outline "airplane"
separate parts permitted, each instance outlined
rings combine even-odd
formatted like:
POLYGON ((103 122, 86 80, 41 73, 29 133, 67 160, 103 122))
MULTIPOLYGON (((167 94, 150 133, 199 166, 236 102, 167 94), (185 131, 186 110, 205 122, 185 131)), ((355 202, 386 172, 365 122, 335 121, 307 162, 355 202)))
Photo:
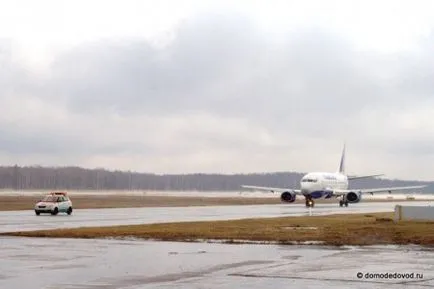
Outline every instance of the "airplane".
POLYGON ((259 186, 243 185, 240 187, 262 191, 281 192, 281 202, 292 203, 296 200, 296 196, 304 196, 306 207, 314 207, 314 199, 328 199, 333 197, 342 198, 339 202, 340 207, 346 206, 347 208, 349 203, 357 203, 361 201, 363 194, 369 193, 371 194, 379 192, 387 192, 391 193, 393 191, 417 189, 425 187, 427 185, 398 187, 391 187, 367 189, 349 189, 349 181, 352 180, 381 176, 384 174, 381 174, 354 176, 346 175, 345 170, 345 143, 344 145, 340 162, 337 172, 333 173, 321 172, 312 172, 308 173, 301 178, 300 185, 300 189, 264 187, 259 186))

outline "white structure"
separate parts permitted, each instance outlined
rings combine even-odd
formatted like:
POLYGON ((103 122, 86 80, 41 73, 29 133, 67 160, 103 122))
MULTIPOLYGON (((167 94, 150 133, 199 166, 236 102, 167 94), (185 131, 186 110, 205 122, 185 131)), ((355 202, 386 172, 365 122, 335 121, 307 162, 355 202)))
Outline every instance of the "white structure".
POLYGON ((395 207, 394 218, 395 221, 430 221, 434 221, 434 207, 430 206, 416 206, 406 205, 404 206, 400 205, 396 205, 395 207))

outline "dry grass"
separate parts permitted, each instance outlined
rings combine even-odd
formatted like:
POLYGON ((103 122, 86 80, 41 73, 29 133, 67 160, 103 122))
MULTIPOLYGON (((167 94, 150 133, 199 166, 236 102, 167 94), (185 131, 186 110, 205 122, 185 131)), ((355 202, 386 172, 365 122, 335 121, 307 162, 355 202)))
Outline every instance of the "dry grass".
MULTIPOLYGON (((237 197, 184 197, 162 196, 123 196, 103 195, 101 196, 70 196, 75 209, 102 208, 117 208, 140 207, 159 207, 166 206, 170 207, 183 206, 199 206, 222 205, 243 205, 266 204, 276 204, 280 203, 279 197, 273 198, 259 198, 237 197)), ((19 210, 32 210, 34 205, 42 196, 0 196, 0 211, 19 210)))
POLYGON ((130 237, 171 241, 183 241, 195 239, 214 239, 230 241, 235 240, 270 241, 282 243, 288 243, 308 241, 322 241, 328 245, 360 245, 383 244, 411 244, 434 245, 434 223, 426 222, 403 222, 395 223, 392 219, 392 213, 382 213, 380 214, 357 214, 304 217, 291 217, 267 219, 252 219, 204 222, 192 222, 120 226, 110 227, 66 229, 11 233, 4 233, 0 235, 39 237, 80 238, 130 237))

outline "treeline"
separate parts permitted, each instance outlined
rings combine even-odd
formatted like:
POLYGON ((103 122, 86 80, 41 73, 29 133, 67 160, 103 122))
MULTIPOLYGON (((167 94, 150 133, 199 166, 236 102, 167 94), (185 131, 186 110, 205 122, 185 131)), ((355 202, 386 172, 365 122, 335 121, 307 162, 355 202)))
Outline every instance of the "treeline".
MULTIPOLYGON (((141 190, 148 190, 213 191, 241 191, 240 186, 244 184, 277 187, 287 187, 298 188, 303 173, 293 172, 259 173, 245 174, 232 174, 228 175, 218 174, 170 174, 160 175, 149 173, 141 173, 125 171, 111 171, 103 169, 86 169, 78 167, 38 167, 2 166, 0 170, 0 189, 27 190, 141 190)), ((434 192, 434 183, 396 180, 372 179, 365 179, 352 182, 350 187, 369 187, 396 186, 425 184, 429 186, 421 191, 434 192)))

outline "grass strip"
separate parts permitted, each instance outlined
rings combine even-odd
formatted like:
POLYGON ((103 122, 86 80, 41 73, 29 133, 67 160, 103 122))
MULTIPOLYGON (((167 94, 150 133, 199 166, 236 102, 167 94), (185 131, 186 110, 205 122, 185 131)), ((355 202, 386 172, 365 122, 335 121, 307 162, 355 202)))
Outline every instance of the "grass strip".
POLYGON ((290 244, 296 242, 320 241, 327 245, 364 245, 387 244, 407 244, 434 245, 434 222, 392 221, 393 213, 378 213, 374 214, 340 214, 324 216, 308 216, 235 220, 223 221, 208 221, 117 226, 109 227, 94 227, 48 230, 42 230, 27 232, 21 232, 1 233, 0 235, 36 237, 73 238, 137 238, 170 241, 188 241, 200 239, 224 240, 226 242, 237 242, 237 240, 275 242, 283 244, 290 244))

